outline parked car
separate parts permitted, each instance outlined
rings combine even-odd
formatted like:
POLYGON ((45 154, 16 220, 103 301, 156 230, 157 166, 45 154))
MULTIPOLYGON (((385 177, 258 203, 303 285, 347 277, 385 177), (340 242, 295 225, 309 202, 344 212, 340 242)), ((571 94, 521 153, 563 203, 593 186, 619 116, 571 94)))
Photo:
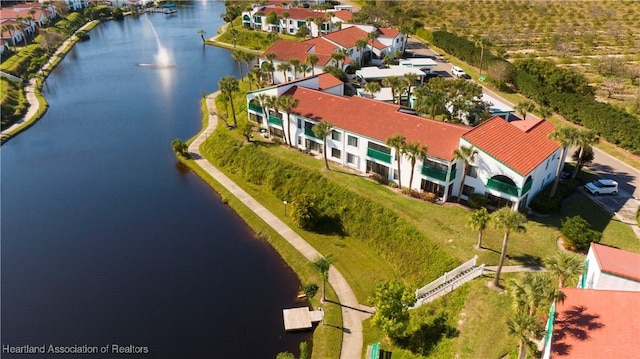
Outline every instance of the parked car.
POLYGON ((452 69, 452 74, 460 78, 467 78, 468 75, 459 67, 455 66, 453 66, 452 69))
POLYGON ((618 184, 616 181, 607 179, 600 179, 589 183, 584 186, 584 189, 589 193, 596 196, 602 194, 616 195, 618 192, 618 184))

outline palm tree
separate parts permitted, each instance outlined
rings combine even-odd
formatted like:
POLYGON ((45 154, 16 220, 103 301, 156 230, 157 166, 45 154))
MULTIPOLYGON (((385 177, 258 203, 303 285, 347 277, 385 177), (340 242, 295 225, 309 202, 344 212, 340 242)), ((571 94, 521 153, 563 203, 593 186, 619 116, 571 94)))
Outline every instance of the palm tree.
POLYGON ((290 116, 293 109, 297 107, 299 102, 298 99, 294 99, 290 94, 285 96, 281 96, 278 101, 280 107, 287 115, 287 134, 285 139, 289 146, 293 146, 293 142, 291 139, 291 134, 290 130, 291 126, 291 120, 290 116))
POLYGON ((317 27, 318 31, 318 35, 319 37, 322 33, 322 26, 324 22, 324 18, 322 17, 316 17, 313 21, 317 27))
POLYGON ((397 162, 398 183, 398 187, 402 190, 401 179, 401 171, 400 173, 401 166, 401 162, 402 154, 407 144, 405 136, 396 134, 397 135, 393 135, 386 140, 386 144, 391 147, 395 149, 395 158, 397 162))
POLYGON ((530 316, 535 317, 538 310, 546 304, 550 304, 554 299, 557 292, 553 287, 550 277, 545 273, 538 273, 524 272, 520 278, 516 279, 511 279, 508 281, 509 293, 513 299, 513 304, 516 311, 524 313, 530 316))
POLYGON ((374 94, 380 91, 381 89, 380 83, 379 83, 375 81, 370 81, 372 82, 367 82, 364 86, 364 91, 369 93, 372 99, 374 98, 374 94))
POLYGON ((541 106, 539 109, 540 115, 543 120, 545 120, 549 118, 553 114, 553 110, 550 107, 546 106, 541 106))
POLYGON ((331 266, 334 261, 334 258, 332 254, 328 254, 327 256, 323 257, 319 257, 312 263, 320 273, 322 278, 322 302, 326 301, 326 295, 325 286, 326 282, 329 278, 329 271, 331 266))
POLYGON ((204 45, 206 41, 204 36, 206 33, 206 31, 202 29, 199 29, 197 32, 201 37, 203 44, 204 45))
POLYGON ((234 60, 236 60, 238 65, 240 74, 240 78, 243 78, 243 74, 242 63, 244 60, 245 56, 245 52, 244 52, 240 50, 233 50, 231 55, 234 60))
POLYGON ((599 142, 599 139, 596 132, 592 130, 586 129, 588 130, 578 131, 574 144, 579 145, 580 147, 578 158, 573 172, 571 178, 575 178, 579 171, 582 166, 582 163, 585 151, 585 148, 599 142))
POLYGON ((549 134, 549 138, 554 141, 558 143, 561 148, 561 154, 559 159, 554 182, 550 193, 548 198, 553 198, 556 192, 559 181, 563 163, 566 156, 566 151, 568 147, 575 143, 577 135, 577 130, 572 127, 567 127, 565 126, 556 128, 556 130, 549 134))
POLYGON ((379 34, 377 30, 372 31, 367 34, 367 39, 371 40, 372 56, 373 54, 373 50, 375 47, 374 45, 375 41, 379 36, 379 34))
POLYGON ((263 111, 264 119, 268 127, 269 122, 268 119, 268 112, 267 108, 272 107, 273 103, 273 97, 264 93, 263 93, 256 95, 256 98, 260 104, 261 107, 263 111))
POLYGON ((342 62, 344 61, 345 57, 344 53, 340 52, 335 52, 331 54, 331 59, 335 61, 336 63, 336 67, 342 69, 342 62))
POLYGON ((289 27, 288 20, 290 17, 290 13, 286 11, 284 12, 283 12, 281 16, 284 21, 284 25, 283 28, 286 29, 285 32, 287 34, 289 34, 289 27))
POLYGON ((516 336, 519 340, 519 350, 518 359, 526 359, 527 348, 534 345, 534 342, 530 338, 540 338, 544 333, 544 329, 536 319, 524 313, 517 313, 512 318, 507 319, 507 326, 509 334, 516 336))
POLYGON ((311 69, 312 75, 315 75, 315 65, 318 63, 319 59, 317 55, 313 54, 309 54, 306 59, 306 64, 307 62, 310 66, 311 64, 311 69))
POLYGON ((552 256, 544 259, 544 264, 546 268, 558 277, 559 288, 563 288, 567 279, 576 278, 582 273, 584 264, 581 258, 576 255, 563 252, 557 252, 552 256))
POLYGON ((535 105, 530 101, 526 101, 519 102, 515 107, 516 111, 522 116, 522 120, 526 120, 526 117, 527 113, 532 111, 535 109, 535 105))
POLYGON ((249 75, 250 71, 251 62, 253 62, 256 58, 257 57, 253 54, 246 52, 245 52, 242 57, 242 61, 245 63, 247 72, 247 75, 249 75))
POLYGON ((301 65, 301 61, 295 58, 293 58, 289 60, 289 64, 290 64, 293 70, 293 79, 295 80, 297 77, 297 71, 299 68, 300 63, 301 65))
POLYGON ((180 139, 179 138, 175 138, 171 143, 172 150, 176 153, 177 156, 182 157, 188 158, 188 148, 187 144, 180 139))
MULTIPOLYGON (((237 40, 238 30, 234 28, 230 28, 232 29, 229 29, 229 34, 230 34, 232 38, 232 42, 235 50, 237 42, 237 40)), ((233 24, 233 22, 230 23, 233 24)))
POLYGON ((473 230, 478 232, 478 240, 476 245, 476 249, 482 249, 482 241, 483 233, 487 228, 491 218, 488 210, 484 207, 483 207, 472 212, 469 216, 467 222, 467 226, 473 230))
POLYGON ((275 67, 273 60, 276 59, 277 55, 275 53, 271 52, 270 52, 265 55, 265 56, 268 61, 269 61, 272 66, 272 67, 276 68, 275 67))
POLYGON ((306 74, 312 71, 312 66, 306 63, 301 63, 298 67, 299 71, 302 73, 302 77, 306 77, 306 74))
POLYGON ((411 166, 411 170, 410 179, 408 187, 411 188, 412 186, 415 169, 415 165, 418 158, 422 158, 426 157, 428 150, 428 146, 421 146, 419 142, 412 142, 407 144, 404 150, 404 154, 409 158, 411 166))
POLYGON ((463 160, 463 165, 462 178, 459 190, 458 199, 458 204, 460 201, 463 193, 465 180, 469 164, 474 162, 478 152, 474 147, 470 146, 462 146, 454 151, 453 154, 454 160, 463 160))
POLYGON ((235 77, 231 76, 225 76, 217 82, 221 92, 225 94, 230 104, 233 118, 233 126, 236 127, 237 123, 234 105, 233 98, 233 94, 239 90, 239 86, 238 81, 235 77))
POLYGON ((402 80, 406 83, 407 87, 407 94, 408 102, 410 102, 411 94, 411 89, 413 85, 419 78, 420 77, 416 74, 412 73, 406 73, 402 78, 402 80))
POLYGON ((479 67, 479 74, 481 77, 482 73, 482 69, 484 53, 484 46, 486 41, 484 38, 480 37, 478 37, 475 41, 474 45, 477 47, 480 47, 481 51, 479 67))
POLYGON ((391 77, 384 78, 382 81, 383 85, 391 88, 393 100, 395 103, 396 93, 398 96, 398 103, 399 105, 401 96, 400 92, 404 87, 404 85, 400 77, 394 76, 389 76, 391 77))
POLYGON ((271 63, 267 61, 266 61, 261 64, 262 71, 269 74, 269 83, 272 84, 274 83, 274 75, 275 69, 271 63))
POLYGON ((359 64, 361 68, 363 66, 364 48, 367 46, 368 42, 366 38, 364 39, 360 39, 356 40, 355 45, 359 52, 359 64))
POLYGON ((312 129, 313 133, 318 137, 321 137, 323 140, 323 151, 326 169, 329 170, 329 167, 327 153, 327 137, 332 133, 333 127, 332 125, 325 121, 321 121, 313 126, 312 129))
POLYGON ((286 61, 284 61, 277 65, 276 69, 279 71, 282 71, 283 75, 283 82, 287 82, 287 71, 289 71, 290 67, 290 63, 286 61))
POLYGON ((499 279, 506 255, 508 242, 510 234, 513 231, 519 232, 525 230, 524 223, 526 223, 526 218, 522 213, 515 211, 508 207, 504 207, 491 214, 491 221, 496 229, 504 231, 503 241, 499 263, 494 280, 493 284, 495 287, 499 287, 499 279))

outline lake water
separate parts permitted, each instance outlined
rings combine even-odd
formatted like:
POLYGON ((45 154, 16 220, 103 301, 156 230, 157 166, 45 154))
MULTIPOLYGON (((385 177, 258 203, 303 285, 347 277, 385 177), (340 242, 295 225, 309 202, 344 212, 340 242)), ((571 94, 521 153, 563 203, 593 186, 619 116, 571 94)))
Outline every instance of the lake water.
MULTIPOLYGON (((300 282, 270 246, 254 237, 246 225, 205 183, 178 164, 169 144, 175 138, 189 139, 201 128, 200 94, 214 92, 221 77, 238 73, 228 50, 203 46, 197 29, 204 29, 212 37, 221 24, 222 2, 201 1, 180 8, 177 15, 149 14, 119 22, 106 22, 90 32, 91 41, 78 43, 50 76, 43 91, 51 107, 38 123, 1 147, 1 302, 2 345, 104 346, 109 345, 148 347, 148 358, 273 358, 281 351, 297 352, 298 342, 311 339, 308 333, 284 334, 281 309, 297 305, 295 299, 300 282), (164 69, 138 66, 142 63, 154 63, 158 48, 155 32, 172 57, 176 67, 164 69)), ((100 358, 124 356, 112 354, 100 354, 100 358)))

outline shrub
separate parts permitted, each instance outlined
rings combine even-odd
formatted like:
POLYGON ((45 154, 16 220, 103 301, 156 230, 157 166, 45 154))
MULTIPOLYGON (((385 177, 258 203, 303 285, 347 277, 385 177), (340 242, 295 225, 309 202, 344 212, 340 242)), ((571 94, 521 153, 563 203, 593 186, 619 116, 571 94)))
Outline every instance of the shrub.
POLYGON ((476 209, 482 208, 486 208, 488 202, 487 201, 486 197, 484 195, 477 193, 473 193, 475 194, 471 194, 468 198, 468 203, 471 208, 476 209))
POLYGON ((553 183, 554 182, 549 183, 543 190, 538 193, 531 203, 530 207, 535 211, 542 214, 548 214, 553 213, 558 210, 563 200, 570 195, 573 194, 580 184, 580 183, 576 178, 559 182, 556 192, 553 198, 549 197, 553 183))
POLYGON ((308 230, 312 230, 317 224, 319 216, 318 210, 316 209, 315 200, 314 196, 307 194, 304 194, 297 196, 293 202, 293 210, 292 217, 295 224, 299 227, 308 230))
POLYGON ((317 284, 313 283, 309 283, 304 285, 303 285, 302 289, 305 294, 307 297, 308 298, 312 298, 316 295, 319 288, 317 284))
POLYGON ((566 240, 565 242, 570 250, 584 251, 588 249, 591 242, 599 243, 602 237, 602 233, 592 229, 587 221, 578 215, 573 217, 568 217, 561 221, 561 232, 566 240))
POLYGON ((380 175, 376 173, 374 173, 370 175, 370 178, 380 184, 387 185, 389 184, 389 180, 387 178, 380 175))
POLYGON ((437 198, 436 194, 431 192, 423 192, 420 194, 420 198, 426 202, 435 203, 437 198))

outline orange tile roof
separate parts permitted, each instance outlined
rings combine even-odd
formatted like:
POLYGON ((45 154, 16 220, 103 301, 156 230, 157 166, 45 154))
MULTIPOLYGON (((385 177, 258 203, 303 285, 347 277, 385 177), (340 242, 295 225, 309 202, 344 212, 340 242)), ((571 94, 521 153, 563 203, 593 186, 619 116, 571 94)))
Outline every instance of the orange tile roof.
POLYGON ((595 243, 591 243, 591 248, 598 262, 601 271, 618 276, 638 281, 640 281, 640 254, 618 249, 595 243))
POLYGON ((312 45, 308 43, 284 40, 278 40, 274 41, 276 42, 264 52, 261 57, 265 57, 267 53, 272 53, 276 54, 276 59, 282 61, 288 61, 291 59, 296 58, 301 61, 305 60, 312 45))
POLYGON ((496 116, 474 128, 462 137, 474 146, 523 176, 528 174, 558 149, 558 144, 547 137, 556 127, 548 121, 538 119, 522 121, 507 122, 503 118, 496 116))
POLYGON ((638 312, 640 305, 640 292, 599 290, 570 288, 562 288, 565 298, 563 302, 558 302, 556 308, 556 315, 553 327, 553 334, 551 342, 551 358, 608 358, 625 359, 638 358, 640 351, 640 316, 638 312))
POLYGON ((315 76, 318 76, 318 84, 319 90, 322 90, 330 88, 341 85, 344 83, 342 81, 331 74, 329 73, 323 73, 315 76))
POLYGON ((316 121, 326 121, 336 127, 377 140, 384 143, 391 135, 400 134, 406 137, 407 142, 417 142, 428 147, 428 156, 450 161, 453 159, 453 150, 458 148, 460 138, 470 127, 428 119, 414 115, 398 112, 400 106, 357 96, 349 97, 334 95, 297 86, 286 92, 299 101, 298 107, 295 108, 294 113, 316 121))
POLYGON ((377 28, 379 34, 383 37, 395 38, 399 33, 399 31, 395 28, 385 28, 379 27, 381 28, 377 28))
POLYGON ((302 42, 315 45, 315 54, 325 54, 330 55, 335 52, 339 49, 339 47, 323 38, 319 37, 315 37, 317 38, 309 39, 302 42))
MULTIPOLYGON (((371 41, 367 39, 368 33, 361 29, 356 26, 351 26, 344 29, 329 33, 323 36, 323 37, 332 41, 338 44, 343 47, 348 48, 355 46, 356 41, 360 39, 366 39, 369 45, 371 41)), ((376 39, 374 42, 374 46, 379 49, 383 49, 388 47, 376 39)))

